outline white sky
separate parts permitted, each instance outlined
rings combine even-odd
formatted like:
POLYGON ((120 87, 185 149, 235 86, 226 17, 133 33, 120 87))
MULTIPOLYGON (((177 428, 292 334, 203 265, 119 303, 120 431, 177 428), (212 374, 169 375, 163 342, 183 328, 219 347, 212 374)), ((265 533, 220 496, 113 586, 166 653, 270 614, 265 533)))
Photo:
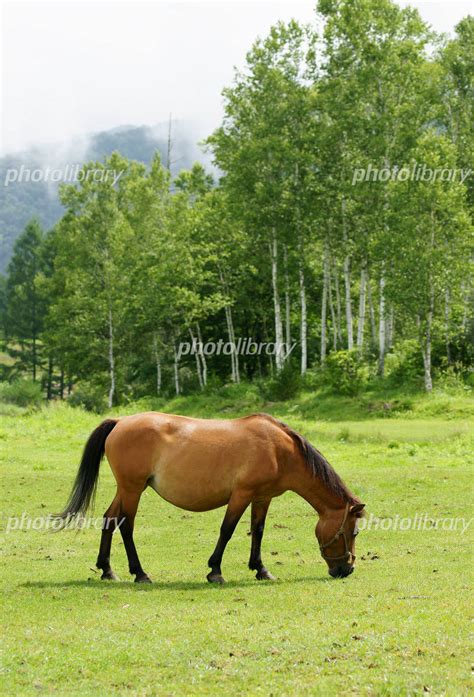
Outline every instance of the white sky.
MULTIPOLYGON (((232 1, 190 2, 176 0, 172 2, 2 2, 2 35, 3 40, 1 149, 3 153, 21 150, 34 144, 64 143, 78 136, 127 124, 152 125, 168 119, 168 114, 195 124, 196 138, 202 138, 218 126, 222 113, 221 89, 232 81, 234 66, 242 66, 248 49, 258 35, 265 36, 271 25, 280 19, 286 21, 293 17, 301 21, 312 21, 315 2, 232 1)), ((411 2, 436 30, 449 32, 459 20, 474 9, 471 0, 411 2)))

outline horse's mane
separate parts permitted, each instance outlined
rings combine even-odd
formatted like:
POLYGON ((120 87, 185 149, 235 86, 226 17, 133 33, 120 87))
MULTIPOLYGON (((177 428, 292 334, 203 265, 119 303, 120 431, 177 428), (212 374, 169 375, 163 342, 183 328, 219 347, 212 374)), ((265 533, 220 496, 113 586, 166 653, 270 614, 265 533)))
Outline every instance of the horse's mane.
POLYGON ((351 493, 335 470, 326 459, 307 439, 283 422, 267 414, 262 413, 257 416, 262 416, 276 424, 296 442, 303 456, 305 464, 314 476, 319 478, 328 490, 335 495, 343 499, 346 503, 353 504, 360 503, 360 500, 351 493))

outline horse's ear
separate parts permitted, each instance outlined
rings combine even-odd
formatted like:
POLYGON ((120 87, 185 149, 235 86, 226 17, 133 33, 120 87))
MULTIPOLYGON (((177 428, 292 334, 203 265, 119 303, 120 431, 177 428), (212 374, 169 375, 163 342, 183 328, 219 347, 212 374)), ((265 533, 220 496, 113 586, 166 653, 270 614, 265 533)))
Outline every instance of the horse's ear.
POLYGON ((365 506, 365 504, 363 503, 357 503, 359 504, 354 504, 350 509, 350 513, 360 517, 365 506))

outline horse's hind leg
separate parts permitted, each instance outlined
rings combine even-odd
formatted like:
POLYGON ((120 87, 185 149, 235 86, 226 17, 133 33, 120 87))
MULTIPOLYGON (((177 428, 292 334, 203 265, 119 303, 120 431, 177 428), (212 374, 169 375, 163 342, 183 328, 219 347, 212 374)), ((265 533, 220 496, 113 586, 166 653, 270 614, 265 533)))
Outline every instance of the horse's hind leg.
POLYGON ((259 580, 274 580, 274 577, 268 571, 263 564, 261 557, 261 545, 267 512, 270 504, 271 499, 264 501, 252 502, 251 513, 251 532, 252 538, 251 551, 249 563, 249 569, 257 571, 256 578, 259 580))
POLYGON ((249 497, 234 492, 229 502, 220 531, 220 535, 215 549, 208 561, 208 565, 212 570, 207 576, 208 581, 212 583, 223 583, 224 579, 221 572, 221 563, 223 554, 227 544, 231 538, 234 531, 240 519, 250 502, 249 497))
POLYGON ((106 580, 118 580, 110 565, 110 555, 113 533, 116 527, 119 510, 119 499, 117 494, 103 517, 103 524, 99 551, 96 566, 103 571, 101 579, 106 580))
POLYGON ((151 580, 144 571, 139 560, 133 537, 134 523, 139 501, 143 490, 141 487, 140 490, 131 492, 125 491, 120 491, 120 531, 122 536, 128 559, 130 573, 136 576, 135 582, 144 583, 151 583, 151 580))

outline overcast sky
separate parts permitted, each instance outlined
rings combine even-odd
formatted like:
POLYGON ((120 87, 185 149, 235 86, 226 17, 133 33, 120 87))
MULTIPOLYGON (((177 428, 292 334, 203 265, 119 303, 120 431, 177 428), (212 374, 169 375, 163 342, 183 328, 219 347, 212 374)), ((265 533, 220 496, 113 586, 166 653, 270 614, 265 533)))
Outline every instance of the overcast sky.
MULTIPOLYGON (((2 131, 2 153, 22 150, 31 145, 67 142, 81 135, 126 124, 153 125, 168 119, 168 114, 195 124, 197 138, 203 137, 218 125, 222 112, 221 89, 232 81, 234 66, 242 66, 247 51, 258 34, 264 36, 275 21, 293 18, 302 21, 312 21, 314 2, 229 1, 203 2, 178 2, 69 2, 53 3, 7 2, 3 4, 2 131)), ((471 0, 411 2, 436 30, 449 32, 460 19, 472 10, 471 0)))

